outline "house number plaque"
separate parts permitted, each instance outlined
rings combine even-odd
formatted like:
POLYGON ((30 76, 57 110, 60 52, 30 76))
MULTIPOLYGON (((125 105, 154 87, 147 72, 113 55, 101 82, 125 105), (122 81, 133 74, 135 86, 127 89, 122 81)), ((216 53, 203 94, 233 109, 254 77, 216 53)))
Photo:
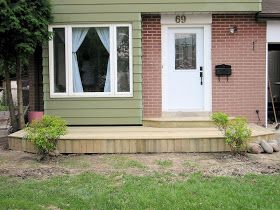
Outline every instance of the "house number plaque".
POLYGON ((185 23, 186 21, 186 16, 184 15, 177 15, 175 18, 175 22, 178 23, 185 23))

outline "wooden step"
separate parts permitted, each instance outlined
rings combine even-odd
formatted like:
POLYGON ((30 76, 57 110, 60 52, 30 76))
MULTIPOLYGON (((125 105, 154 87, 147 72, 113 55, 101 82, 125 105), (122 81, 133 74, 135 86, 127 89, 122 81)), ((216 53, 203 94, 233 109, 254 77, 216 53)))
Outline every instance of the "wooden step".
POLYGON ((143 125, 147 127, 164 128, 202 128, 215 127, 214 123, 213 122, 210 118, 210 117, 171 117, 163 117, 161 118, 147 118, 143 120, 143 125))
MULTIPOLYGON (((62 153, 162 153, 167 152, 171 153, 178 152, 220 152, 229 151, 229 147, 225 144, 224 139, 220 131, 215 128, 156 128, 140 126, 106 126, 101 127, 69 127, 67 134, 61 137, 58 141, 58 150, 62 153)), ((24 140, 25 131, 20 131, 8 136, 9 149, 30 152, 35 152, 33 145, 28 141, 24 140)), ((272 140, 275 138, 275 134, 269 130, 255 125, 251 125, 253 132, 252 141, 261 140, 272 140)))
POLYGON ((167 118, 171 118, 188 117, 208 117, 213 113, 209 112, 162 112, 162 117, 167 118))

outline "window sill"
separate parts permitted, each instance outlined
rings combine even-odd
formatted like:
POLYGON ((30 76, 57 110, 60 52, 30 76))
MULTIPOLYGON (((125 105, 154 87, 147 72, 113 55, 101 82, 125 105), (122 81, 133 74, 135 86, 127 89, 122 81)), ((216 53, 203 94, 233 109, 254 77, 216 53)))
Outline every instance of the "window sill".
POLYGON ((56 98, 131 98, 133 97, 133 93, 127 93, 123 94, 119 94, 115 95, 111 94, 75 94, 71 95, 61 94, 50 94, 50 97, 51 99, 56 98))

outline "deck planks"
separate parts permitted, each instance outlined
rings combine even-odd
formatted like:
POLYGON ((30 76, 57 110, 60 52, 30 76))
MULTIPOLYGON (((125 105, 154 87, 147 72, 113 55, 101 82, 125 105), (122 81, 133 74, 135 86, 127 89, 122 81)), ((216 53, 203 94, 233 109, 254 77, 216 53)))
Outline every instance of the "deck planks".
MULTIPOLYGON (((109 153, 169 153, 192 152, 220 152, 229 151, 229 147, 224 142, 224 140, 220 132, 215 128, 156 128, 137 126, 104 126, 102 127, 69 127, 66 135, 61 137, 58 141, 58 150, 62 153, 68 154, 71 153, 98 153, 102 154, 109 153)), ((29 142, 23 139, 24 135, 23 130, 12 134, 8 138, 9 144, 9 148, 13 150, 32 152, 36 152, 33 145, 29 142)), ((275 136, 275 134, 269 130, 255 125, 251 125, 253 132, 252 140, 272 140, 275 136)))

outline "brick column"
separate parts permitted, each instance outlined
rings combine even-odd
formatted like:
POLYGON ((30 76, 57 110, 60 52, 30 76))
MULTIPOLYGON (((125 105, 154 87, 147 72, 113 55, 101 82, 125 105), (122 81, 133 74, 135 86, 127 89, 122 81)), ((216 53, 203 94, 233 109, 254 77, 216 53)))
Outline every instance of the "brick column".
POLYGON ((160 117, 162 112, 162 100, 161 64, 161 19, 160 15, 143 15, 142 18, 142 47, 143 53, 142 62, 143 84, 143 89, 144 117, 160 117))

